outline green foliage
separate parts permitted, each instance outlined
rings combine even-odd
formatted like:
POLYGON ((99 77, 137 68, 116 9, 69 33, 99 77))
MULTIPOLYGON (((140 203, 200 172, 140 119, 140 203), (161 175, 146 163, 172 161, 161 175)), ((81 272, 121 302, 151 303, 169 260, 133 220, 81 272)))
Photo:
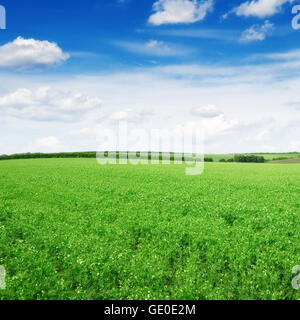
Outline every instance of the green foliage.
POLYGON ((0 167, 0 265, 5 266, 7 273, 7 290, 0 290, 0 299, 196 299, 300 299, 300 292, 291 288, 292 268, 299 263, 300 243, 299 239, 300 175, 299 165, 278 166, 250 164, 246 166, 241 164, 234 165, 207 163, 202 176, 185 176, 185 165, 143 165, 133 166, 112 165, 100 166, 95 159, 39 159, 35 160, 1 161, 0 167))
POLYGON ((223 162, 223 163, 227 162, 230 163, 234 162, 234 159, 232 158, 227 159, 227 160, 223 158, 219 160, 219 162, 223 162))
MULTIPOLYGON (((4 155, 0 155, 0 160, 22 159, 57 158, 96 158, 96 152, 75 152, 69 153, 65 152, 63 153, 30 153, 22 154, 4 155)), ((265 154, 246 154, 247 157, 251 156, 255 156, 264 157, 265 161, 274 161, 292 159, 296 158, 300 158, 300 153, 294 153, 274 154, 269 153, 265 154)), ((207 162, 224 162, 224 160, 227 162, 234 162, 234 155, 229 154, 225 155, 206 155, 204 161, 207 162)), ((116 152, 117 159, 128 159, 129 153, 123 152, 116 152)), ((192 155, 184 157, 182 153, 182 161, 189 161, 193 160, 191 156, 192 155)), ((175 153, 170 153, 170 160, 174 162, 175 153)), ((159 153, 159 160, 162 161, 163 153, 159 153)), ((151 154, 152 153, 148 152, 148 160, 151 160, 151 154)), ((180 158, 180 154, 176 154, 176 159, 180 158)), ((145 158, 144 154, 141 159, 145 158)), ((141 154, 139 151, 137 154, 141 154)), ((108 155, 108 152, 105 153, 108 155)))
POLYGON ((250 163, 264 163, 265 161, 264 157, 263 156, 251 155, 236 155, 234 156, 234 160, 235 162, 250 163))
MULTIPOLYGON (((75 152, 69 153, 64 152, 60 153, 30 153, 22 154, 4 155, 0 155, 0 160, 6 160, 27 159, 38 159, 61 158, 96 158, 96 152, 75 152)), ((134 153, 136 157, 140 158, 142 160, 148 159, 149 161, 153 159, 159 159, 159 161, 168 160, 172 161, 181 159, 180 160, 184 162, 187 161, 195 161, 195 156, 199 162, 200 158, 195 155, 189 154, 188 155, 171 153, 165 153, 159 152, 157 157, 156 153, 154 156, 149 152, 144 153, 138 151, 138 152, 134 153)), ((134 152, 117 152, 113 154, 117 160, 122 159, 128 159, 134 152)), ((204 162, 214 162, 213 158, 208 157, 204 158, 204 162)), ((105 158, 110 156, 108 151, 104 152, 105 158)))
POLYGON ((290 159, 287 157, 279 157, 271 159, 274 161, 286 160, 290 159))
POLYGON ((66 153, 68 152, 64 152, 60 153, 30 153, 20 154, 4 155, 0 155, 0 160, 5 160, 24 159, 28 159, 57 158, 95 158, 96 156, 96 152, 74 152, 66 153))

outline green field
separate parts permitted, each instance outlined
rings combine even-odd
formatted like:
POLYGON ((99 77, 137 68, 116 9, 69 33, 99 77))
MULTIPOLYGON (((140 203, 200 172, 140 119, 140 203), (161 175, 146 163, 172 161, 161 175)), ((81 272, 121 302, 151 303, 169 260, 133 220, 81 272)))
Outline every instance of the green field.
POLYGON ((0 265, 5 266, 7 274, 7 290, 0 290, 0 299, 300 299, 300 292, 292 289, 292 267, 299 265, 300 251, 299 226, 300 200, 300 165, 207 163, 202 176, 186 176, 184 166, 173 165, 123 166, 119 165, 101 166, 93 159, 41 159, 1 161, 0 166, 0 265))
MULTIPOLYGON (((300 153, 294 152, 290 152, 292 153, 249 153, 249 155, 253 155, 262 156, 268 161, 273 161, 277 159, 300 159, 300 153)), ((234 156, 234 154, 207 154, 206 157, 211 157, 216 162, 220 161, 222 159, 229 160, 227 159, 232 159, 234 156)))

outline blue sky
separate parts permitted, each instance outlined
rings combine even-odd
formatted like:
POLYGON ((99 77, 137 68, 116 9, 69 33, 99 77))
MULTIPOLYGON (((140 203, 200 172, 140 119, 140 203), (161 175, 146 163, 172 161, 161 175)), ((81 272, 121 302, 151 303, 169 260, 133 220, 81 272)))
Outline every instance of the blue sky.
POLYGON ((212 0, 96 0, 74 1, 0 0, 0 4, 6 8, 7 30, 0 30, 0 121, 2 133, 0 140, 0 153, 93 150, 97 149, 97 129, 114 127, 117 120, 126 120, 132 127, 157 128, 188 126, 202 126, 206 132, 205 151, 214 153, 241 152, 276 152, 300 150, 300 96, 298 92, 300 57, 300 31, 292 29, 292 7, 300 3, 295 0, 238 0, 232 1, 212 0))
MULTIPOLYGON (((81 53, 90 53, 89 59, 80 59, 81 68, 83 72, 113 68, 116 64, 125 68, 143 65, 148 66, 152 59, 161 64, 167 64, 171 62, 182 63, 203 61, 207 63, 221 62, 234 64, 248 57, 250 53, 256 54, 292 49, 299 43, 299 36, 291 27, 291 5, 287 3, 281 7, 280 13, 262 18, 254 16, 242 17, 231 14, 226 20, 221 17, 245 1, 214 1, 213 11, 208 13, 205 19, 192 23, 165 24, 158 26, 149 24, 149 17, 151 16, 154 0, 127 0, 122 1, 114 0, 95 0, 77 1, 70 4, 69 0, 38 1, 34 0, 24 1, 1 1, 7 10, 7 30, 1 32, 1 44, 11 41, 21 35, 25 38, 32 38, 57 42, 66 52, 81 53), (137 54, 124 48, 126 44, 142 44, 152 40, 162 41, 179 52, 175 55, 158 56, 154 54, 137 54), (243 32, 252 26, 258 24, 262 25, 268 19, 274 26, 264 41, 250 41, 246 43, 239 41, 243 32)), ((75 55, 65 65, 61 67, 60 71, 78 71, 78 60, 75 55)))

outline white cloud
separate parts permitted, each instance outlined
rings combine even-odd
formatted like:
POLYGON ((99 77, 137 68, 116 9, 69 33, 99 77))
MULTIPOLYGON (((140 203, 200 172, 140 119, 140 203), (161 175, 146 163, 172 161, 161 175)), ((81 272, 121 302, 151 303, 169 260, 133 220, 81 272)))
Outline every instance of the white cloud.
POLYGON ((252 135, 252 134, 248 136, 247 140, 250 141, 263 141, 270 133, 271 132, 267 129, 264 129, 262 130, 257 133, 252 135))
POLYGON ((235 128, 239 125, 239 120, 235 118, 233 119, 229 119, 223 114, 220 115, 212 118, 202 119, 201 124, 203 127, 206 138, 210 138, 225 134, 229 132, 235 128))
POLYGON ((112 113, 109 117, 110 120, 115 121, 135 121, 139 119, 139 115, 137 113, 130 109, 126 109, 112 113))
POLYGON ((223 114, 214 117, 204 118, 198 121, 191 121, 185 122, 176 126, 177 129, 183 129, 188 130, 186 129, 202 130, 204 134, 205 139, 208 140, 214 139, 222 135, 222 136, 228 134, 233 130, 239 125, 239 120, 235 118, 233 119, 229 119, 223 114))
POLYGON ((288 106, 294 107, 296 109, 300 110, 300 98, 299 96, 295 98, 288 101, 286 104, 288 106))
POLYGON ((194 23, 204 19, 209 11, 213 9, 213 0, 201 0, 203 1, 195 0, 159 0, 154 3, 153 8, 154 13, 150 16, 149 21, 150 24, 158 26, 164 24, 194 23))
POLYGON ((28 149, 29 150, 31 150, 31 152, 62 152, 64 151, 66 147, 62 144, 58 138, 54 136, 50 136, 48 137, 36 139, 33 143, 29 144, 28 149))
POLYGON ((151 40, 147 43, 146 42, 146 47, 149 48, 155 48, 160 47, 164 45, 164 42, 163 41, 151 40))
POLYGON ((108 119, 113 122, 124 121, 137 123, 141 123, 147 118, 150 116, 153 116, 153 113, 149 111, 145 110, 139 111, 141 110, 135 110, 128 108, 124 108, 126 109, 119 110, 114 112, 108 116, 108 119))
POLYGON ((69 133, 71 136, 84 135, 90 135, 94 133, 94 132, 93 128, 89 128, 85 127, 84 128, 74 129, 70 130, 69 133))
POLYGON ((294 140, 290 142, 290 149, 293 151, 300 151, 300 140, 294 140))
MULTIPOLYGON (((177 29, 157 29, 155 30, 155 34, 159 34, 161 36, 167 36, 187 38, 191 38, 210 39, 226 41, 232 41, 238 39, 240 35, 240 31, 237 29, 220 29, 198 28, 192 29, 188 28, 188 29, 184 28, 180 29, 176 28, 177 29)), ((153 29, 148 29, 147 31, 152 33, 153 33, 153 29)))
POLYGON ((128 51, 136 54, 140 54, 144 55, 161 57, 170 56, 178 56, 187 54, 191 51, 190 50, 177 46, 179 45, 168 44, 163 41, 151 40, 150 41, 142 43, 136 42, 117 42, 116 44, 120 46, 124 49, 128 51))
POLYGON ((192 115, 198 116, 206 118, 213 118, 218 116, 222 114, 215 105, 205 105, 207 106, 196 107, 191 109, 191 110, 192 115))
MULTIPOLYGON (((0 96, 7 97, 7 88, 30 88, 31 93, 36 93, 36 88, 51 83, 55 92, 62 88, 66 91, 75 92, 86 92, 91 98, 100 94, 104 102, 101 111, 107 117, 95 118, 88 110, 88 118, 85 112, 74 112, 70 122, 30 122, 21 118, 8 118, 3 114, 13 107, 0 106, 2 122, 0 128, 0 145, 1 153, 27 152, 32 150, 23 148, 31 141, 44 137, 56 136, 66 147, 63 151, 97 150, 98 145, 95 135, 95 128, 100 124, 109 129, 115 126, 109 116, 129 108, 134 114, 140 114, 141 109, 151 110, 154 114, 140 122, 129 122, 129 126, 136 128, 173 130, 178 124, 193 121, 197 125, 205 121, 206 134, 205 147, 207 153, 254 152, 265 152, 268 145, 278 152, 293 151, 295 146, 289 145, 292 140, 299 141, 300 131, 299 110, 287 108, 287 102, 299 96, 300 66, 300 57, 288 59, 288 52, 282 54, 287 59, 280 61, 258 57, 259 64, 244 62, 232 66, 217 64, 185 64, 160 66, 144 68, 139 67, 110 73, 105 72, 92 75, 81 75, 74 77, 66 77, 62 75, 30 75, 0 74, 0 82, 5 82, 5 86, 0 88, 0 96), (211 113, 211 118, 206 115, 214 109, 207 106, 219 106, 221 110, 219 115, 211 113), (199 106, 201 114, 196 118, 190 111, 194 106, 199 106)), ((39 114, 38 108, 35 108, 35 119, 39 114)), ((54 115, 59 113, 57 108, 54 115)))
POLYGON ((241 41, 249 42, 252 41, 260 41, 265 40, 266 36, 273 30, 274 26, 274 25, 267 20, 266 20, 264 24, 262 25, 254 25, 252 26, 248 29, 244 31, 241 37, 241 41))
POLYGON ((50 87, 42 87, 36 90, 32 90, 24 88, 19 89, 16 91, 1 97, 0 98, 0 113, 6 115, 14 117, 40 121, 63 121, 70 122, 78 120, 79 117, 83 117, 86 113, 98 109, 101 105, 101 100, 96 97, 91 97, 78 93, 74 94, 70 92, 65 92, 51 89, 50 87))
POLYGON ((265 54, 264 57, 268 59, 275 60, 279 60, 296 61, 300 59, 300 50, 298 49, 294 50, 293 50, 285 52, 277 53, 265 54))
POLYGON ((0 68, 10 68, 20 70, 40 70, 65 61, 69 58, 69 54, 63 52, 61 48, 55 43, 47 41, 41 41, 33 39, 25 39, 19 36, 17 39, 2 46, 0 46, 0 68))
MULTIPOLYGON (((239 6, 233 9, 230 13, 232 12, 236 14, 238 16, 255 16, 261 18, 269 17, 281 11, 283 5, 287 3, 291 3, 295 1, 293 0, 250 0, 252 1, 247 1, 243 3, 239 6)), ((226 14, 222 17, 227 18, 228 14, 226 14)))

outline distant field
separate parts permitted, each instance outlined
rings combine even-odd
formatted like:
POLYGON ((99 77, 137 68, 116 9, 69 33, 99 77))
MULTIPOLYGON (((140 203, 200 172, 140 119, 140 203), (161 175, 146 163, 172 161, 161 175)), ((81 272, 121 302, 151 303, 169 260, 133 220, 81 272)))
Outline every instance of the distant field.
POLYGON ((300 158, 292 158, 294 159, 280 160, 274 161, 271 163, 277 164, 275 163, 280 164, 300 164, 300 158))
POLYGON ((99 166, 95 159, 37 159, 0 161, 0 265, 5 266, 7 273, 7 290, 0 290, 0 299, 300 299, 300 292, 292 289, 292 267, 299 265, 300 251, 299 224, 300 198, 300 165, 207 163, 202 176, 186 176, 184 165, 113 166, 99 166))
POLYGON ((275 154, 277 153, 271 154, 267 153, 265 154, 256 154, 258 155, 262 155, 267 160, 271 160, 283 158, 293 159, 296 158, 300 158, 300 153, 287 153, 275 154))
MULTIPOLYGON (((290 159, 299 158, 300 160, 300 153, 249 153, 254 155, 263 156, 266 160, 271 161, 273 161, 273 159, 284 158, 290 159)), ((207 154, 206 157, 210 157, 214 159, 215 162, 219 162, 222 159, 228 160, 234 157, 234 154, 207 154)))

